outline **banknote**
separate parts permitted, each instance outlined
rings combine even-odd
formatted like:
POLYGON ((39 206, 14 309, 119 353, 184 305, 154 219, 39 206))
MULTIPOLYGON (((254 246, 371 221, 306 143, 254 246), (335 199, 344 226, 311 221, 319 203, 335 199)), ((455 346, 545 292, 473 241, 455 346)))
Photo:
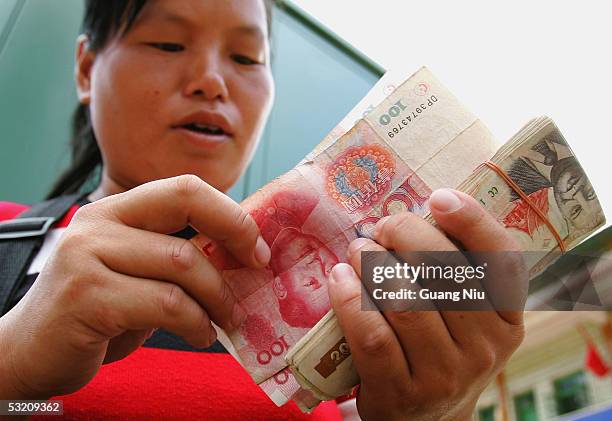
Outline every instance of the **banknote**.
POLYGON ((193 240, 219 270, 248 316, 241 327, 219 338, 273 401, 280 405, 292 398, 304 409, 310 408, 320 400, 311 389, 305 388, 286 362, 287 353, 331 310, 327 289, 327 278, 334 265, 347 260, 346 252, 349 242, 360 236, 371 237, 374 224, 383 216, 402 211, 411 211, 424 216, 428 211, 428 199, 432 191, 440 187, 457 187, 477 165, 493 156, 498 144, 482 122, 470 112, 424 67, 405 80, 397 83, 382 82, 383 88, 364 101, 310 154, 293 169, 259 190, 240 204, 252 215, 272 253, 270 264, 265 269, 255 270, 243 267, 218 245, 200 234, 193 240))
POLYGON ((554 122, 549 117, 541 117, 531 121, 521 129, 513 139, 496 153, 492 160, 509 176, 546 218, 540 218, 533 207, 502 179, 498 173, 485 166, 479 168, 459 187, 475 198, 506 227, 507 231, 520 243, 522 250, 550 252, 547 257, 528 263, 532 277, 541 272, 561 251, 570 250, 605 223, 605 217, 594 189, 572 150, 554 122), (544 222, 549 221, 552 227, 544 222))
MULTIPOLYGON (((540 273, 565 251, 573 248, 605 223, 605 217, 592 185, 561 132, 549 117, 540 117, 531 121, 497 151, 487 164, 479 165, 457 188, 473 197, 504 226, 507 232, 518 241, 522 250, 541 253, 525 253, 525 262, 532 278, 540 273)), ((359 381, 348 346, 334 314, 331 310, 318 324, 291 349, 286 358, 295 377, 304 389, 310 390, 317 399, 328 400, 348 393, 359 381)), ((425 219, 434 224, 432 216, 426 214, 425 219)))

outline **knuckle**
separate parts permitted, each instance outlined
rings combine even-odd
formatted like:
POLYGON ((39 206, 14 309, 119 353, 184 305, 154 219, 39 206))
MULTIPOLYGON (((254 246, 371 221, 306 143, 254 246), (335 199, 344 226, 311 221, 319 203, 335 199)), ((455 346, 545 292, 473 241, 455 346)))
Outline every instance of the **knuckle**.
POLYGON ((423 219, 410 212, 402 212, 395 215, 391 218, 391 222, 395 221, 394 222, 396 229, 400 229, 411 228, 414 224, 418 224, 423 219))
POLYGON ((515 252, 511 253, 515 258, 517 263, 521 262, 520 266, 524 266, 524 262, 520 253, 523 251, 517 239, 511 235, 509 232, 502 228, 502 234, 504 239, 505 247, 505 251, 515 252))
MULTIPOLYGON (((527 266, 522 254, 517 251, 515 252, 503 253, 503 258, 499 259, 503 265, 502 269, 504 274, 508 277, 512 277, 514 279, 522 280, 528 276, 528 271, 527 266)), ((511 243, 507 243, 509 247, 513 247, 511 243)))
POLYGON ((489 221, 493 218, 479 205, 472 204, 472 206, 467 206, 464 212, 461 212, 461 229, 466 232, 476 232, 481 231, 492 225, 489 225, 489 223, 499 224, 495 221, 489 221))
POLYGON ((199 251, 192 245, 192 243, 186 240, 177 238, 170 241, 168 247, 168 253, 173 267, 181 271, 187 271, 193 268, 197 265, 198 255, 199 251))
POLYGON ((208 332, 211 326, 210 319, 207 314, 202 308, 198 313, 198 319, 196 325, 196 331, 199 332, 208 332))
POLYGON ((186 335, 200 343, 204 346, 208 346, 211 345, 208 339, 209 336, 208 333, 211 327, 210 319, 207 314, 204 310, 200 308, 200 309, 192 320, 192 324, 190 323, 189 333, 186 335))
POLYGON ((104 288, 105 279, 98 271, 88 271, 86 272, 79 272, 71 274, 69 277, 65 278, 63 285, 63 292, 69 302, 78 303, 83 303, 91 297, 101 296, 98 292, 104 288))
POLYGON ((514 286, 513 294, 508 294, 506 300, 513 310, 522 310, 529 291, 529 271, 521 253, 517 253, 513 252, 509 253, 498 253, 491 259, 494 265, 492 273, 493 277, 488 281, 496 286, 506 284, 514 286))
POLYGON ((221 305, 226 308, 231 309, 235 301, 234 296, 231 290, 227 284, 223 281, 221 281, 220 286, 219 297, 221 305))
POLYGON ((102 298, 108 296, 108 292, 106 289, 106 280, 102 274, 98 272, 93 271, 88 273, 80 273, 66 278, 60 293, 62 303, 67 306, 70 306, 75 318, 83 323, 94 332, 102 337, 106 338, 115 336, 121 332, 121 316, 111 304, 102 298))
POLYGON ((70 223, 69 228, 77 226, 76 227, 87 229, 89 231, 96 232, 96 225, 104 221, 103 220, 109 218, 110 212, 107 206, 105 206, 101 203, 89 203, 82 206, 77 209, 70 223))
POLYGON ((397 376, 391 381, 391 396, 392 401, 405 404, 403 405, 410 405, 410 401, 407 398, 413 394, 412 388, 409 382, 404 378, 398 379, 397 376))
POLYGON ((58 243, 56 247, 57 252, 61 253, 65 253, 82 249, 84 245, 90 241, 90 237, 83 230, 77 229, 68 229, 61 238, 58 243))
POLYGON ((71 223, 78 223, 86 221, 90 219, 93 215, 95 211, 95 203, 89 203, 78 208, 72 218, 71 223))
POLYGON ((427 379, 420 379, 418 384, 419 396, 418 400, 423 404, 437 406, 445 402, 453 401, 456 397, 460 396, 462 387, 457 372, 457 368, 455 368, 451 371, 436 371, 435 373, 431 373, 427 379))
POLYGON ((176 317, 180 312, 183 307, 185 298, 185 293, 181 287, 175 284, 170 284, 166 289, 161 295, 159 304, 162 314, 169 317, 176 317))
POLYGON ((523 323, 518 324, 509 326, 509 332, 507 336, 508 343, 508 347, 509 355, 517 349, 524 339, 525 335, 525 327, 523 323))
POLYGON ((476 357, 474 362, 477 373, 482 374, 488 373, 492 371, 496 365, 498 358, 497 354, 495 350, 492 346, 482 346, 479 351, 475 356, 476 357))
POLYGON ((121 318, 117 311, 110 306, 103 303, 98 303, 91 312, 91 323, 90 327, 100 334, 105 337, 112 337, 118 335, 122 329, 119 325, 121 324, 121 318))
POLYGON ((380 324, 371 329, 370 328, 368 333, 364 334, 359 342, 359 346, 366 356, 376 357, 380 358, 383 354, 387 356, 394 344, 393 336, 389 330, 383 325, 380 324))
POLYGON ((401 325, 408 327, 412 329, 417 329, 423 323, 420 323, 425 315, 419 311, 395 311, 389 314, 393 321, 401 325))
POLYGON ((233 233, 235 235, 245 236, 247 237, 254 236, 257 232, 256 226, 254 221, 250 215, 239 206, 237 204, 236 209, 236 214, 234 218, 235 223, 234 225, 235 229, 233 233))
POLYGON ((523 341, 525 337, 525 325, 522 323, 518 325, 514 325, 511 329, 513 329, 515 334, 515 335, 514 339, 516 343, 516 347, 518 347, 523 341))
POLYGON ((392 378, 390 383, 386 385, 382 393, 379 382, 370 382, 366 379, 362 379, 358 391, 356 404, 360 414, 363 416, 365 412, 375 413, 375 415, 364 417, 364 419, 407 419, 408 414, 414 413, 418 406, 418 404, 415 399, 417 395, 413 389, 410 382, 403 378, 401 382, 395 381, 392 378), (364 399, 365 395, 380 397, 392 405, 386 405, 386 410, 384 416, 381 413, 381 401, 373 404, 372 399, 364 399))
POLYGON ((383 226, 380 232, 381 239, 389 240, 393 240, 399 233, 411 231, 414 226, 419 223, 420 218, 413 214, 409 212, 402 212, 392 216, 383 226))
POLYGON ((177 194, 181 196, 185 196, 190 197, 197 193, 204 185, 204 181, 197 176, 192 174, 186 174, 175 177, 175 186, 177 194))
POLYGON ((481 357, 480 361, 480 375, 488 377, 495 369, 500 361, 497 354, 492 352, 487 352, 481 357))
POLYGON ((461 390, 460 383, 456 375, 445 375, 438 384, 440 385, 439 392, 439 396, 447 400, 452 400, 459 395, 461 390))
POLYGON ((335 308, 338 309, 342 309, 342 311, 351 314, 355 314, 360 311, 361 302, 361 298, 360 294, 356 291, 341 297, 336 303, 335 308))
POLYGON ((192 320, 193 324, 186 328, 184 332, 177 332, 180 334, 192 345, 199 348, 205 348, 211 346, 213 343, 210 337, 210 331, 212 326, 209 318, 206 312, 201 307, 196 316, 192 320))
POLYGON ((77 275, 72 275, 64 280, 62 291, 68 302, 82 303, 85 300, 83 300, 85 292, 88 290, 82 281, 81 283, 82 276, 77 275))
POLYGON ((448 377, 458 376, 457 371, 462 365, 463 362, 460 353, 450 353, 444 355, 444 357, 439 359, 439 363, 437 369, 439 373, 439 376, 442 381, 448 377))

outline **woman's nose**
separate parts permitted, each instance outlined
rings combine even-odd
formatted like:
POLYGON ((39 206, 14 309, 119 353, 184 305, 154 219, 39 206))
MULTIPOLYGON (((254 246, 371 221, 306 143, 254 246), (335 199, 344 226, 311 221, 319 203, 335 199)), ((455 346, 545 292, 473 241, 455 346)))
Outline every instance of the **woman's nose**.
POLYGON ((196 96, 211 101, 215 100, 226 101, 228 97, 228 91, 223 74, 221 70, 221 66, 218 60, 208 58, 202 60, 198 63, 193 64, 188 82, 185 87, 184 95, 189 97, 196 96))

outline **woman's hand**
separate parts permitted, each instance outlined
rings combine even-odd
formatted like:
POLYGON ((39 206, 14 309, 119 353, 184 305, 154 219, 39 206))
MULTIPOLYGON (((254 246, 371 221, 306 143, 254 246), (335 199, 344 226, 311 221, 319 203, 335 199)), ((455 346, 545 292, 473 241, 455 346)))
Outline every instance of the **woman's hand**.
POLYGON ((23 299, 0 321, 0 398, 42 399, 78 390, 92 379, 103 363, 121 359, 139 347, 156 328, 161 327, 179 335, 195 347, 207 347, 215 341, 216 334, 210 320, 230 331, 242 321, 244 314, 222 277, 190 241, 166 235, 180 230, 189 224, 208 237, 216 240, 246 265, 260 269, 268 263, 270 251, 252 218, 236 203, 195 176, 179 176, 142 185, 127 192, 105 198, 79 209, 35 283, 23 299))
MULTIPOLYGON (((350 347, 354 363, 361 379, 357 400, 358 411, 363 419, 409 419, 413 420, 428 419, 471 420, 477 399, 490 380, 500 371, 506 361, 522 341, 524 330, 522 312, 518 311, 413 311, 389 312, 361 311, 361 282, 353 267, 360 272, 360 251, 391 249, 401 251, 456 251, 457 247, 441 232, 421 218, 409 213, 402 213, 380 221, 376 228, 376 242, 363 239, 354 240, 349 249, 351 265, 339 264, 333 269, 329 287, 332 305, 350 347)), ((433 193, 430 202, 431 211, 440 228, 470 251, 518 251, 516 244, 500 224, 493 218, 472 198, 462 193, 444 189, 433 193)), ((509 279, 514 276, 517 282, 526 277, 518 263, 516 273, 508 273, 509 279)))

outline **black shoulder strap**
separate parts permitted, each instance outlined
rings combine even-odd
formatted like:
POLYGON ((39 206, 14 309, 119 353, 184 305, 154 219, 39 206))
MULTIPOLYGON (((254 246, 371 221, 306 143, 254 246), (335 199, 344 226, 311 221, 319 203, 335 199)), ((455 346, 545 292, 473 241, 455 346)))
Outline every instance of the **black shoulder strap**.
POLYGON ((0 222, 0 317, 8 311, 11 300, 21 281, 25 275, 28 267, 36 253, 43 243, 45 234, 53 224, 64 216, 67 212, 84 194, 80 193, 60 197, 36 204, 16 218, 8 221, 0 222))

